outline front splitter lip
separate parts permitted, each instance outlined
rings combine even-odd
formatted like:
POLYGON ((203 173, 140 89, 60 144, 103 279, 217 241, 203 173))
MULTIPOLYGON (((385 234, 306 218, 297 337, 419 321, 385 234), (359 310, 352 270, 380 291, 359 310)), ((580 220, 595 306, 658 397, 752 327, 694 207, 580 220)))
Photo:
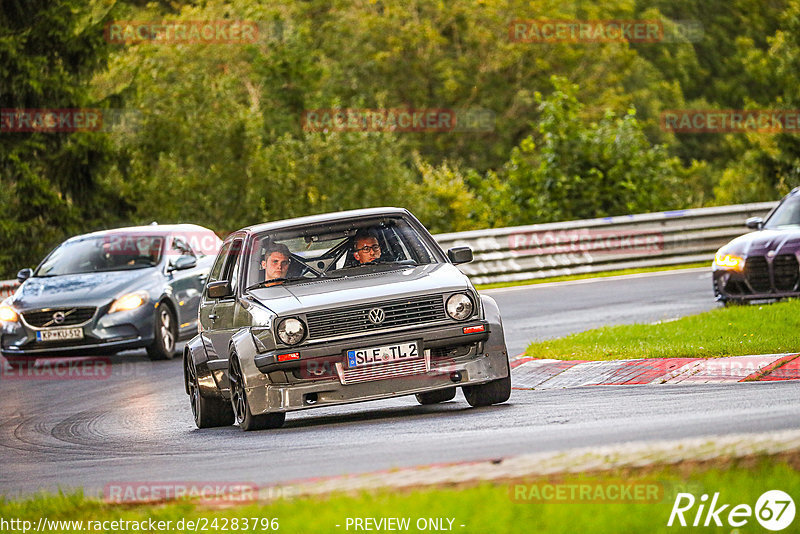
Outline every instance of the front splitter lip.
POLYGON ((20 349, 13 346, 6 347, 2 349, 3 356, 27 356, 39 358, 72 356, 77 357, 89 355, 106 354, 123 350, 140 348, 146 346, 148 342, 140 337, 125 339, 124 340, 63 347, 56 346, 38 349, 20 349))
POLYGON ((506 377, 510 371, 507 362, 507 354, 492 356, 480 356, 468 361, 442 368, 435 368, 423 375, 408 375, 344 385, 337 380, 317 381, 307 384, 254 386, 246 388, 249 406, 253 414, 294 411, 327 406, 333 406, 393 398, 434 391, 440 389, 484 384, 490 381, 506 377), (317 400, 313 403, 305 402, 308 394, 315 394, 317 400), (450 378, 455 371, 461 375, 461 381, 455 382, 450 378), (506 373, 501 372, 498 357, 505 362, 502 368, 506 373))

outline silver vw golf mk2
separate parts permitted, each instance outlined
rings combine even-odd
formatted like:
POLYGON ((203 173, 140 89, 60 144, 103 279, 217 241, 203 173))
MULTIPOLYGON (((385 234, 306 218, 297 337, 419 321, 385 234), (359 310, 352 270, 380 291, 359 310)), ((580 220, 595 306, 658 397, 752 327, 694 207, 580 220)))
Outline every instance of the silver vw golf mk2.
POLYGON ((459 386, 469 404, 476 407, 505 402, 510 397, 511 383, 509 360, 499 310, 493 298, 478 294, 468 278, 454 266, 473 259, 469 247, 452 248, 445 254, 422 224, 404 208, 374 208, 299 218, 256 225, 235 232, 226 238, 208 277, 199 307, 199 334, 188 343, 184 352, 184 378, 196 425, 200 428, 237 424, 245 430, 281 427, 288 411, 412 395, 423 405, 453 400, 459 386))

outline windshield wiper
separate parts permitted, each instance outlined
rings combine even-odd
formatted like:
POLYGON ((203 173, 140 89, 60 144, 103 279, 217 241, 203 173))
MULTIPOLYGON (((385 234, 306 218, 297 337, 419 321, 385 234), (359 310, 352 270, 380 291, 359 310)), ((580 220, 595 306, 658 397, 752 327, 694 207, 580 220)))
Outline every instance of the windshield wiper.
POLYGON ((259 282, 246 288, 246 291, 267 287, 274 285, 280 282, 286 282, 302 280, 306 278, 293 278, 279 277, 259 282))

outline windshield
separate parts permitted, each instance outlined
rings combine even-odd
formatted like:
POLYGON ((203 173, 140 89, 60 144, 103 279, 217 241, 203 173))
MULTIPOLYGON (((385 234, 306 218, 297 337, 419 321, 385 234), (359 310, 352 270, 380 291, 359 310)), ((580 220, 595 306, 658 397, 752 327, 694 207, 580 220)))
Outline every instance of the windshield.
POLYGON ((249 257, 246 287, 250 288, 269 285, 271 280, 280 283, 324 277, 340 277, 439 262, 438 256, 426 237, 421 235, 402 217, 380 217, 372 219, 305 227, 255 235, 249 257))
POLYGON ((37 269, 33 276, 40 277, 95 272, 140 269, 157 265, 161 259, 164 241, 164 236, 108 234, 106 235, 67 241, 54 250, 37 269))
POLYGON ((780 204, 766 222, 764 227, 772 229, 790 226, 796 226, 800 225, 800 195, 796 195, 786 199, 783 203, 780 204))

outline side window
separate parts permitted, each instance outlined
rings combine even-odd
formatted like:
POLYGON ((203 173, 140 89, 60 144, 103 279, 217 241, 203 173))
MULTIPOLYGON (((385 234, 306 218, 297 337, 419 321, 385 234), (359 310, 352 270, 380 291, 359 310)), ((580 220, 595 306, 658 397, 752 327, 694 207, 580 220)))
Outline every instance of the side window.
POLYGON ((196 255, 188 243, 182 238, 178 236, 173 237, 171 251, 178 256, 183 255, 189 255, 195 257, 196 255))
POLYGON ((228 253, 223 271, 223 280, 230 280, 230 286, 235 293, 238 282, 238 274, 239 272, 237 264, 242 251, 242 239, 235 239, 232 244, 228 253))
POLYGON ((221 279, 221 275, 224 263, 231 245, 231 242, 226 242, 222 247, 216 258, 213 266, 209 274, 208 278, 209 282, 213 281, 217 281, 221 279))

